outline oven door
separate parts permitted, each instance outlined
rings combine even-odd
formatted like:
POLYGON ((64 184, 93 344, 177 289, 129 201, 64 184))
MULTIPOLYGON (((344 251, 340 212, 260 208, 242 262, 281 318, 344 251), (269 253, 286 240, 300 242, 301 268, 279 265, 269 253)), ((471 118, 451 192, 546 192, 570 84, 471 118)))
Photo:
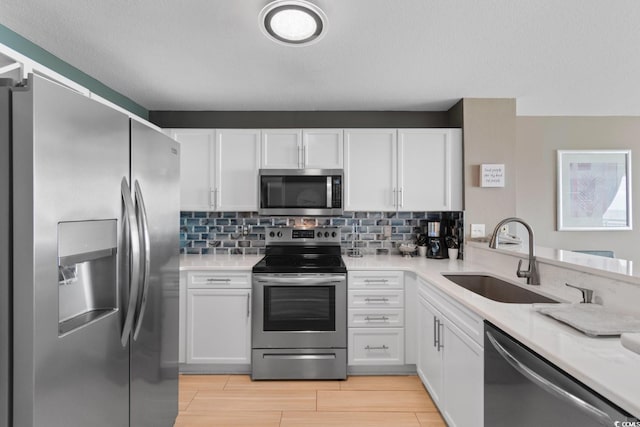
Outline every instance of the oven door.
POLYGON ((347 291, 345 274, 263 274, 253 276, 253 295, 252 348, 346 348, 347 339, 346 310, 347 291))

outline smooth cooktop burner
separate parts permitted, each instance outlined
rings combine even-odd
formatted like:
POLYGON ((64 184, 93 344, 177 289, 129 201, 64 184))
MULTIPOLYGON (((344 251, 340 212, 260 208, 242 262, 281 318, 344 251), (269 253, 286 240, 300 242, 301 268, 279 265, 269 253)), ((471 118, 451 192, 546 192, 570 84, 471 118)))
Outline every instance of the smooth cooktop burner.
POLYGON ((253 272, 260 273, 296 273, 300 272, 329 273, 341 273, 346 272, 346 267, 340 255, 336 254, 306 253, 291 253, 287 254, 268 254, 253 267, 253 272))
POLYGON ((340 229, 336 227, 297 228, 293 227, 266 227, 266 242, 265 257, 253 267, 253 273, 346 273, 346 267, 341 256, 341 243, 340 229))

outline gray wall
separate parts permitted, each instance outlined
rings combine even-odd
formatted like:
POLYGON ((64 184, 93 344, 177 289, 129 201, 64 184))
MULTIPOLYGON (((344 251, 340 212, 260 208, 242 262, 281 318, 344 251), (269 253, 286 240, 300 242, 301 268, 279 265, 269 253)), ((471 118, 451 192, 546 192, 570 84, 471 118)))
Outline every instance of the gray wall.
MULTIPOLYGON (((640 200, 640 172, 633 171, 640 152, 640 117, 529 117, 521 116, 516 119, 517 128, 516 149, 516 213, 530 222, 536 233, 538 245, 563 249, 602 250, 613 250, 616 257, 640 262, 640 223, 639 210, 633 207, 633 231, 556 231, 556 149, 632 149, 632 202, 640 200)), ((467 214, 467 224, 471 215, 467 214)))
MULTIPOLYGON (((485 224, 487 234, 490 234, 496 224, 503 218, 516 215, 516 164, 515 160, 516 130, 515 99, 482 99, 464 98, 462 106, 464 157, 464 201, 466 236, 470 235, 470 224, 485 224), (505 188, 480 188, 479 179, 480 165, 486 163, 505 164, 505 188)), ((451 111, 452 113, 460 107, 456 105, 451 111)))

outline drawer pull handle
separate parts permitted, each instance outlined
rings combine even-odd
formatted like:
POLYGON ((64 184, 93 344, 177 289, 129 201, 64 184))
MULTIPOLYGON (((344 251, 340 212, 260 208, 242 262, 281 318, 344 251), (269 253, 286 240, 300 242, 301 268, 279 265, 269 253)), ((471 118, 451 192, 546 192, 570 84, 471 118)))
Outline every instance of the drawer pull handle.
POLYGON ((365 348, 364 346, 365 350, 371 351, 374 350, 388 350, 389 348, 388 346, 384 345, 378 347, 374 347, 367 345, 365 348))
POLYGON ((231 279, 227 278, 221 279, 223 278, 207 278, 206 281, 209 282, 223 282, 227 283, 231 281, 231 279))
POLYGON ((366 316, 365 319, 367 322, 376 321, 387 322, 389 319, 390 318, 386 316, 376 317, 372 317, 366 316))
POLYGON ((386 279, 364 279, 365 283, 386 283, 389 281, 386 279))
POLYGON ((381 302, 385 303, 389 301, 389 299, 385 297, 381 298, 365 298, 365 300, 367 303, 372 302, 381 302))

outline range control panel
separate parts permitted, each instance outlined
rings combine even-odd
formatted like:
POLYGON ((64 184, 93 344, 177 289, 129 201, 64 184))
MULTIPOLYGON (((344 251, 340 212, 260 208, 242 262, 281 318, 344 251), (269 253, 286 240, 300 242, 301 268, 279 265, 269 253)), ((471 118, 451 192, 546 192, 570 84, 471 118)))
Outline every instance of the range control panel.
POLYGON ((265 232, 265 241, 267 245, 272 244, 327 244, 340 245, 340 227, 266 227, 265 232))

